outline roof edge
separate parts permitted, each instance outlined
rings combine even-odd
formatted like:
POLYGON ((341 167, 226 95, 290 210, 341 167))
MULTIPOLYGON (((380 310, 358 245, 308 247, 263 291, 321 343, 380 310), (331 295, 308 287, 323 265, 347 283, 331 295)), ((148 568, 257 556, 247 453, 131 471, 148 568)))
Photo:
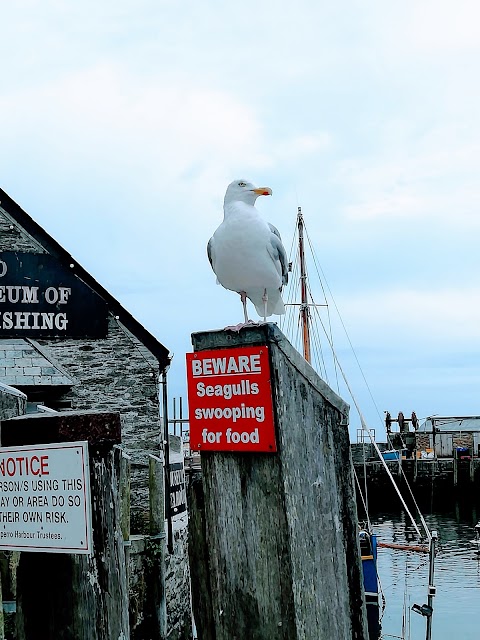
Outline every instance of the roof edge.
POLYGON ((161 369, 165 370, 170 365, 171 359, 169 350, 161 343, 128 311, 85 269, 81 266, 75 258, 67 251, 51 236, 0 187, 0 206, 22 226, 48 253, 56 258, 62 263, 75 264, 75 274, 102 298, 107 304, 109 311, 134 335, 143 343, 158 361, 161 369))

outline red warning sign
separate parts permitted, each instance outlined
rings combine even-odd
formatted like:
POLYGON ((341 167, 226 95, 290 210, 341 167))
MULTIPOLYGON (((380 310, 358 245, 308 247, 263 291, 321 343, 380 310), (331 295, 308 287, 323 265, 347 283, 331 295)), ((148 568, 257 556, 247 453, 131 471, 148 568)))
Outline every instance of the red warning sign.
POLYGON ((190 446, 192 451, 242 451, 275 452, 276 446, 271 385, 271 378, 268 347, 260 346, 204 351, 186 354, 190 433, 190 446))

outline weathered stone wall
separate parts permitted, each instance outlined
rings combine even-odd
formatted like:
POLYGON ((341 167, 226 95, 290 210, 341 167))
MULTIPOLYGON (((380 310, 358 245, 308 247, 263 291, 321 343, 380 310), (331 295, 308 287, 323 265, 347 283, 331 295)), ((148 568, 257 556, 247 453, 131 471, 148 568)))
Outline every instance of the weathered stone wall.
MULTIPOLYGON (((167 611, 168 625, 168 640, 190 640, 192 636, 192 621, 190 603, 190 580, 187 561, 188 551, 187 547, 188 529, 174 531, 174 553, 166 556, 167 611)), ((132 536, 129 566, 130 596, 130 623, 132 640, 144 640, 143 626, 148 588, 145 579, 146 573, 145 569, 148 558, 146 547, 148 537, 141 535, 132 536)))
MULTIPOLYGON (((27 399, 26 395, 14 388, 0 383, 0 420, 4 420, 24 414, 26 411, 27 399)), ((1 366, 1 358, 0 360, 0 368, 1 366)))
POLYGON ((148 453, 158 454, 162 441, 159 400, 159 378, 158 363, 139 341, 112 316, 109 319, 108 335, 106 339, 94 340, 37 340, 77 383, 61 398, 71 401, 73 410, 102 410, 117 411, 121 414, 122 428, 122 445, 132 459, 132 518, 134 533, 141 532, 145 519, 145 513, 148 507, 148 453))
POLYGON ((453 448, 462 447, 469 448, 471 452, 473 448, 473 432, 460 432, 453 435, 453 448))
MULTIPOLYGON (((103 339, 35 339, 37 343, 49 358, 56 362, 75 383, 55 399, 72 403, 68 408, 74 410, 102 410, 119 412, 121 416, 122 432, 122 446, 131 458, 132 534, 146 532, 148 524, 148 454, 158 454, 162 448, 161 397, 160 373, 157 359, 112 313, 108 320, 108 335, 103 339)), ((181 629, 185 619, 190 617, 189 596, 185 597, 185 585, 188 580, 188 564, 183 534, 176 534, 175 555, 167 559, 167 598, 171 639, 183 638, 181 629)), ((33 237, 17 224, 0 205, 0 251, 13 251, 37 253, 46 253, 45 248, 33 237)), ((26 398, 22 393, 6 395, 0 391, 0 419, 14 416, 25 412, 26 398)), ((53 389, 45 384, 44 389, 46 405, 53 389)), ((41 400, 42 387, 37 385, 35 391, 37 400, 41 400)))
MULTIPOLYGON (((104 410, 120 412, 122 421, 122 444, 132 459, 132 503, 134 528, 142 525, 142 505, 148 505, 147 485, 148 479, 148 453, 158 453, 161 447, 159 396, 159 375, 158 364, 155 358, 136 337, 131 334, 114 316, 110 314, 107 337, 103 339, 39 339, 35 341, 77 382, 61 399, 71 401, 71 410, 104 410)), ((30 235, 0 206, 0 251, 16 251, 36 253, 45 253, 45 249, 30 235)))
POLYGON ((416 439, 416 450, 419 451, 424 451, 431 447, 430 436, 431 438, 430 434, 426 433, 424 434, 417 434, 416 439))
POLYGON ((21 229, 2 207, 0 202, 0 251, 16 251, 27 252, 46 253, 45 249, 23 229, 21 229))
POLYGON ((174 530, 174 545, 173 554, 166 556, 166 580, 168 591, 171 595, 167 600, 167 616, 169 621, 168 634, 169 640, 189 640, 192 636, 192 623, 190 599, 190 574, 188 564, 188 528, 174 530))

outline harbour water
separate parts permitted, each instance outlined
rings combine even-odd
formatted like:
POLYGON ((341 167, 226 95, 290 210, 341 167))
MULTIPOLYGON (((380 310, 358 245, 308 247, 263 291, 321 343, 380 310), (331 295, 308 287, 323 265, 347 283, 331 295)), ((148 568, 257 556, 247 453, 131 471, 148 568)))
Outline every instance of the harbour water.
MULTIPOLYGON (((429 529, 438 531, 437 553, 435 560, 435 582, 437 593, 434 599, 434 609, 432 631, 432 640, 480 640, 480 556, 477 548, 471 542, 475 537, 474 527, 480 517, 480 512, 470 505, 456 503, 430 514, 423 513, 429 529)), ((406 640, 424 640, 426 627, 425 618, 410 609, 414 603, 421 605, 427 602, 428 574, 428 554, 424 554, 384 548, 378 550, 378 571, 385 600, 385 607, 382 620, 382 639, 399 638, 406 640)), ((394 512, 378 511, 369 515, 379 541, 388 542, 418 544, 418 536, 405 513, 398 511, 394 512)))

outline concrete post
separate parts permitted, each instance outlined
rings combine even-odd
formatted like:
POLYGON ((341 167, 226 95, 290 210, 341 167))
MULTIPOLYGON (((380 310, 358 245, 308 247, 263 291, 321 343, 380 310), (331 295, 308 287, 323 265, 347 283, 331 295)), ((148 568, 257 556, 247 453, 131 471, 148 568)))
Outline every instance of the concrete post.
POLYGON ((270 352, 277 447, 277 453, 205 452, 201 453, 203 492, 193 483, 190 504, 192 513, 190 517, 192 590, 197 628, 200 640, 301 640, 365 640, 367 636, 365 609, 363 605, 361 565, 358 550, 358 528, 348 431, 348 405, 326 385, 273 324, 245 327, 240 332, 218 331, 192 334, 194 352, 214 349, 267 345, 270 352))

